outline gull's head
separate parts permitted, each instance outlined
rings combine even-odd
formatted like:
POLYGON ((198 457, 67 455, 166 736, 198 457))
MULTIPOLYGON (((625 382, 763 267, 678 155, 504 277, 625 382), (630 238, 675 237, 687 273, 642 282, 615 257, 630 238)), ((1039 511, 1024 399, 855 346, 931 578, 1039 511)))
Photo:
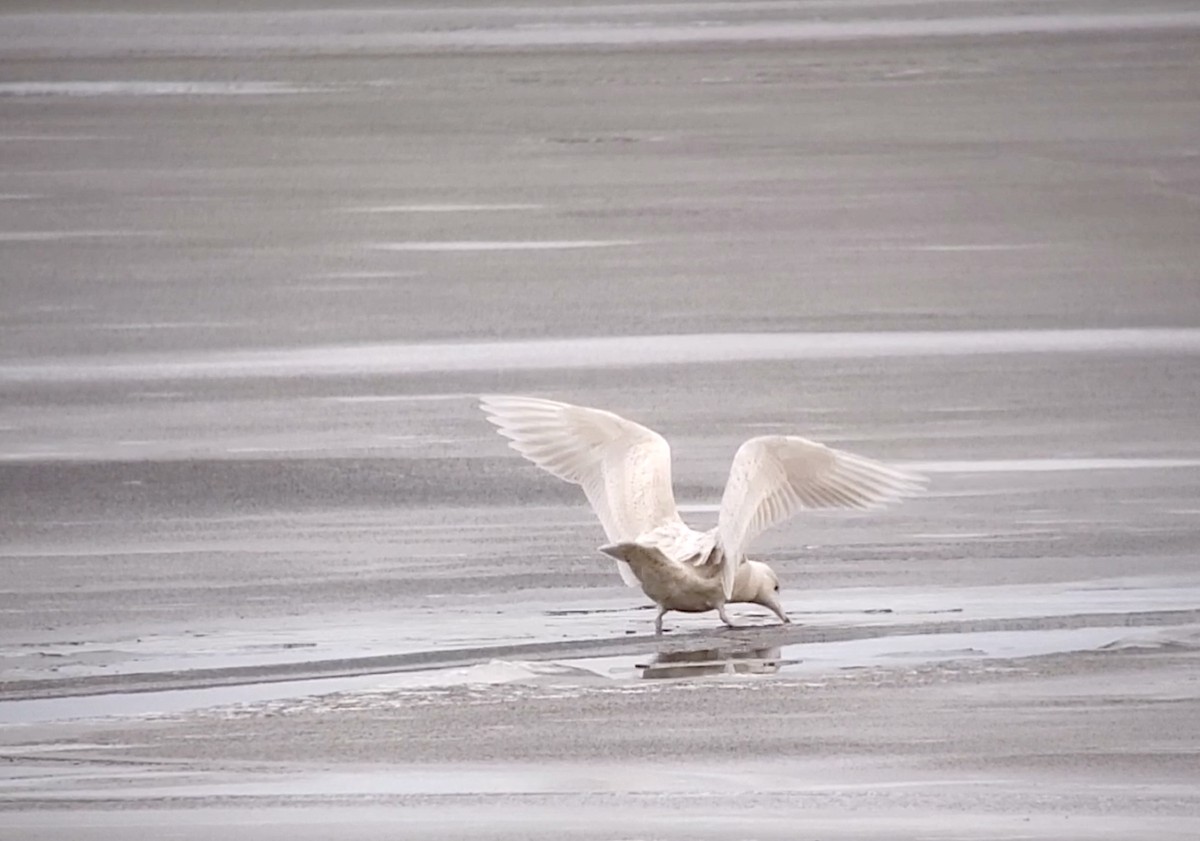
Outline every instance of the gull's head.
POLYGON ((783 623, 788 624, 790 621, 783 609, 779 597, 780 585, 777 575, 770 566, 761 562, 748 560, 744 562, 750 569, 751 592, 745 600, 766 607, 777 615, 783 623))

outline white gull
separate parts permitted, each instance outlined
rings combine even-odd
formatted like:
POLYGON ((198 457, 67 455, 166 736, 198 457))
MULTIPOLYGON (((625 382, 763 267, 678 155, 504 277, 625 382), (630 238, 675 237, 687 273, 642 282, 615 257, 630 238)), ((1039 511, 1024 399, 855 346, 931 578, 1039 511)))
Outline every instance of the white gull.
POLYGON ((679 516, 672 488, 670 447, 664 438, 652 430, 607 411, 537 398, 516 396, 484 396, 480 403, 489 420, 522 456, 557 477, 582 487, 610 542, 599 550, 616 559, 619 572, 629 586, 639 586, 659 607, 654 629, 661 635, 664 614, 669 611, 700 612, 715 610, 724 624, 735 627, 725 612, 726 603, 751 602, 767 607, 785 623, 790 622, 779 601, 779 580, 769 565, 746 558, 745 552, 756 537, 802 510, 839 508, 868 509, 914 493, 924 485, 921 477, 801 437, 777 435, 754 437, 742 444, 735 455, 720 505, 717 527, 703 533, 687 526, 679 516))

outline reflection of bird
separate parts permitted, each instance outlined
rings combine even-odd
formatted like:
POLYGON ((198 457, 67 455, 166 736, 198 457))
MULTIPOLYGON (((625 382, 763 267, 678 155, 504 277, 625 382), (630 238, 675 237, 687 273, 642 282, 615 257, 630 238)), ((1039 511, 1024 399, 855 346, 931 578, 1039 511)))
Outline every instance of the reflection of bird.
POLYGON ((728 651, 714 648, 693 650, 666 651, 658 653, 652 661, 638 666, 642 679, 661 679, 692 678, 705 675, 732 674, 776 674, 781 667, 781 649, 777 646, 763 648, 728 651))
POLYGON ((913 493, 923 485, 919 477, 799 437, 766 436, 749 439, 737 450, 721 501, 717 527, 704 533, 690 528, 679 517, 672 489, 670 447, 660 434, 610 412, 530 397, 486 396, 480 403, 489 420, 520 454, 557 477, 581 486, 602 524, 610 544, 600 549, 617 560, 620 573, 629 586, 638 586, 660 606, 655 625, 658 634, 666 611, 702 612, 715 609, 723 623, 734 627, 724 609, 727 602, 753 602, 771 609, 785 624, 789 621, 778 599, 779 583, 774 571, 766 564, 745 558, 747 546, 761 533, 806 508, 868 508, 913 493))

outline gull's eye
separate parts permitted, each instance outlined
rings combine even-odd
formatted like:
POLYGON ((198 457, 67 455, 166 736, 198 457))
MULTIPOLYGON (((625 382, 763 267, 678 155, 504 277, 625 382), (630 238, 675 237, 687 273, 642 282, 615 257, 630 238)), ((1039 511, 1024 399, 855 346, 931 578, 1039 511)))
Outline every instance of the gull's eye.
POLYGON ((774 591, 778 593, 780 588, 778 582, 774 587, 774 591))

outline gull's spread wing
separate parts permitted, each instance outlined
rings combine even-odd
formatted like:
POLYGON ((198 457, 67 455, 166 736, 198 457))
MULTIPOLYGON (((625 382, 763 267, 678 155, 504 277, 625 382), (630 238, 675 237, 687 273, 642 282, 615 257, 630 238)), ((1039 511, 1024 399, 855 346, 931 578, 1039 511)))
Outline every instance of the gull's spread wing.
POLYGON ((866 509, 884 504, 919 491, 925 485, 922 478, 868 459, 802 438, 790 436, 764 436, 750 439, 740 447, 734 459, 719 510, 718 533, 723 552, 723 579, 727 596, 731 594, 737 567, 751 542, 764 531, 805 509, 839 508, 866 509))
MULTIPOLYGON (((480 404, 487 417, 510 442, 510 446, 539 467, 560 478, 581 486, 603 527, 609 543, 632 542, 645 532, 680 521, 672 489, 670 449, 665 439, 656 432, 610 412, 542 399, 512 396, 484 396, 480 404)), ((638 583, 626 564, 618 562, 623 579, 632 586, 638 583)))

